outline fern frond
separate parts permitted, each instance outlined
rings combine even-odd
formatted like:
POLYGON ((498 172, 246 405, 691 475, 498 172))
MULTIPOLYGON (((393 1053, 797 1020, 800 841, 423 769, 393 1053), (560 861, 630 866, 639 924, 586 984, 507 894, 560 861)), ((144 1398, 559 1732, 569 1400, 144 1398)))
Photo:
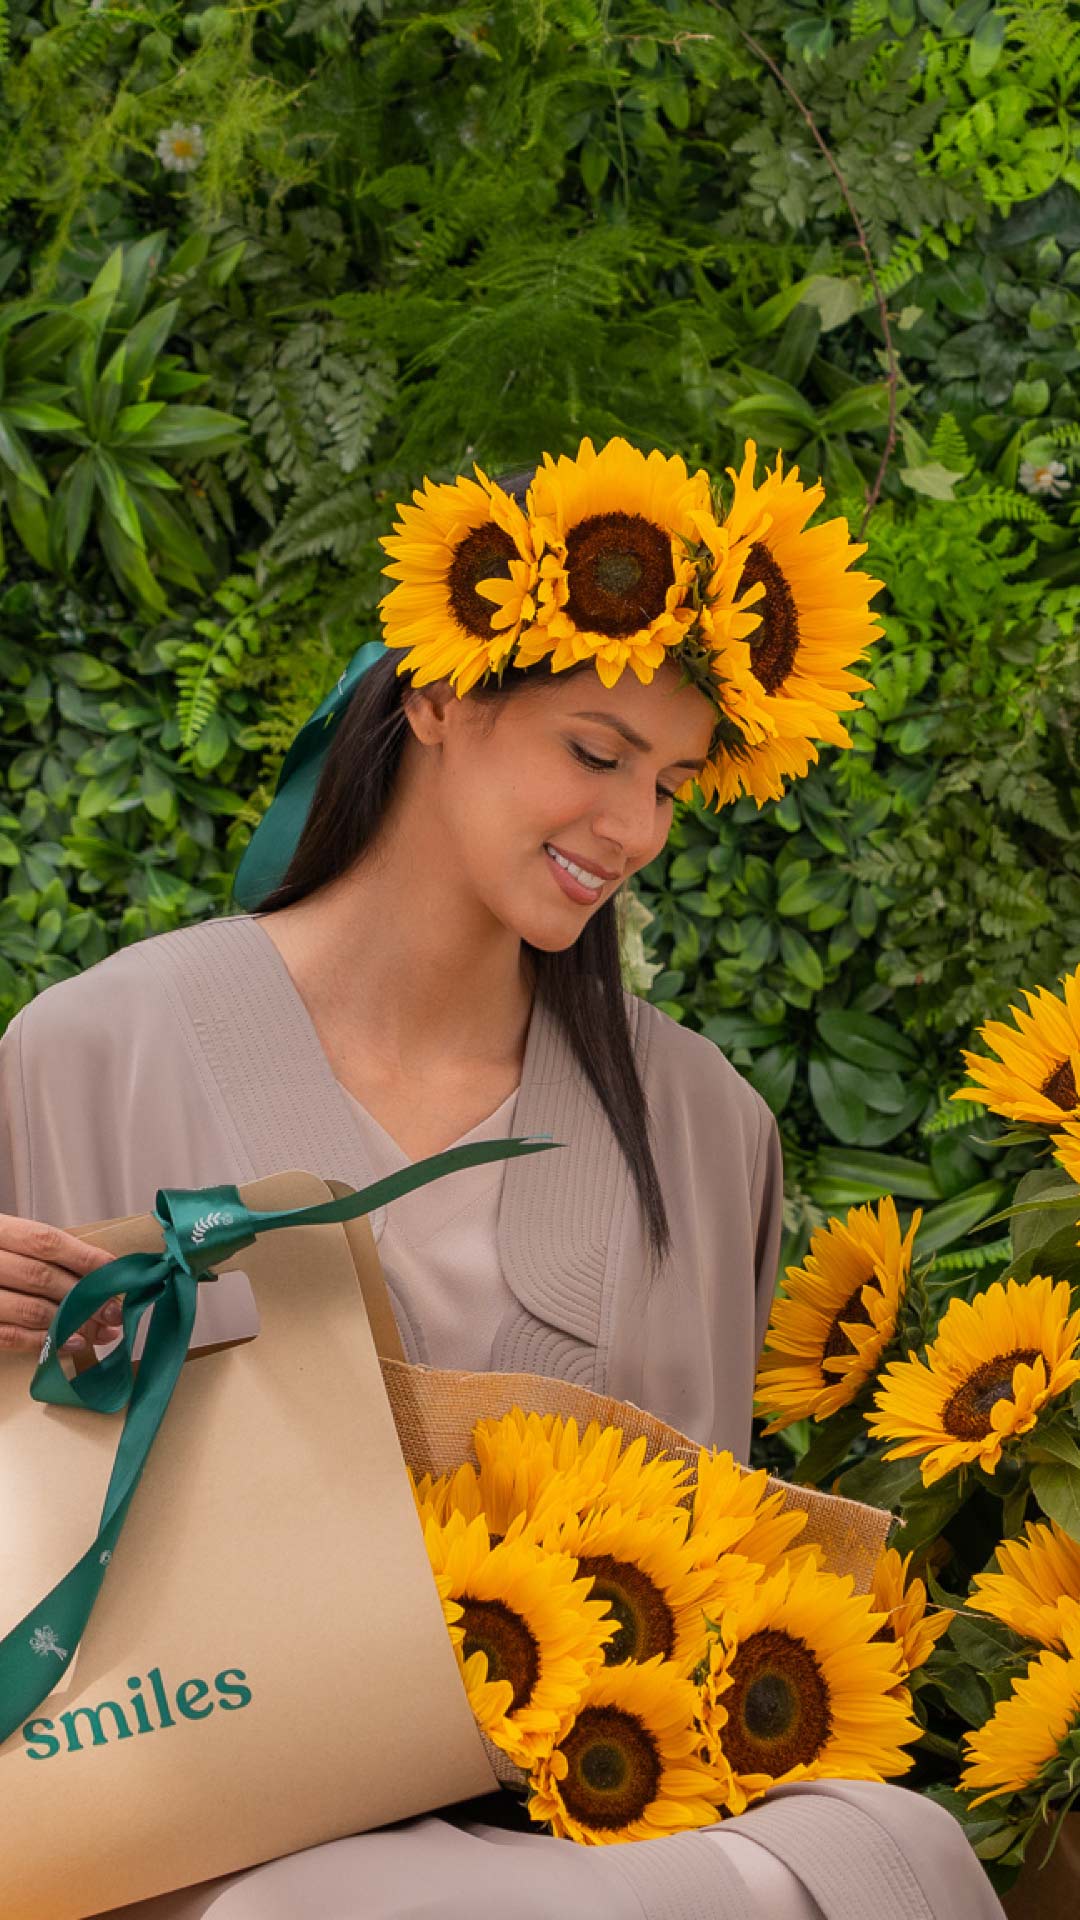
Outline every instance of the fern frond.
POLYGON ((953 1273, 971 1270, 978 1271, 991 1265, 1006 1264, 1012 1257, 1012 1244, 1009 1236, 986 1244, 936 1254, 933 1272, 953 1273))
POLYGON ((953 472, 969 473, 974 463, 965 435, 951 412, 947 411, 941 417, 936 427, 930 446, 930 459, 937 461, 953 472))

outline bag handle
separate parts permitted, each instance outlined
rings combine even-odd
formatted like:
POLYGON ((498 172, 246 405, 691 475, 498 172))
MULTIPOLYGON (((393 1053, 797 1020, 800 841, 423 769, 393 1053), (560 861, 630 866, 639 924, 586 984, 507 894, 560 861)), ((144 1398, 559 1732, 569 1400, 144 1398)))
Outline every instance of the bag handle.
POLYGON ((266 1213, 247 1208, 235 1185, 158 1189, 153 1212, 163 1231, 163 1250, 125 1254, 79 1279, 62 1302, 45 1337, 29 1394, 40 1402, 101 1413, 126 1412, 96 1536, 79 1560, 0 1642, 0 1745, 30 1717, 70 1664, 96 1602, 139 1481, 167 1409, 189 1347, 199 1284, 217 1279, 210 1265, 222 1265, 266 1231, 294 1225, 331 1225, 357 1219, 403 1195, 459 1169, 547 1150, 561 1144, 545 1136, 472 1143, 426 1158, 356 1192, 347 1190, 320 1204, 266 1213), (124 1299, 121 1340, 104 1358, 69 1380, 59 1361, 63 1342, 112 1296, 124 1299), (150 1311, 144 1350, 136 1373, 132 1346, 140 1321, 150 1311))

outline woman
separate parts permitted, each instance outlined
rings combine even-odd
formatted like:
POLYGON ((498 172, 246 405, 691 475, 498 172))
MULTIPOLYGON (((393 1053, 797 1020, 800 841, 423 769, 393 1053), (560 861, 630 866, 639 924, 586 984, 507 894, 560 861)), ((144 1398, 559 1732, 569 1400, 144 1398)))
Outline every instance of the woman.
MULTIPOLYGON (((256 910, 142 941, 41 995, 15 1019, 0 1045, 9 1145, 0 1167, 0 1344, 35 1353, 58 1298, 101 1256, 64 1227, 145 1209, 158 1186, 239 1183, 294 1165, 363 1186, 383 1172, 467 1139, 549 1131, 566 1151, 470 1170, 422 1190, 372 1221, 406 1347, 418 1361, 563 1376, 643 1405, 704 1442, 748 1452, 752 1382, 778 1262, 782 1181, 777 1129, 766 1105, 711 1044, 620 989, 615 895, 665 844, 675 794, 694 778, 719 797, 806 765, 808 728, 824 733, 860 682, 845 670, 869 637, 848 596, 834 591, 832 676, 812 683, 811 618, 800 663, 775 575, 817 497, 747 484, 721 527, 704 476, 614 441, 598 457, 586 441, 575 462, 547 462, 530 489, 466 481, 416 494, 388 545, 398 583, 383 605, 388 653, 346 677, 303 733, 239 881, 256 910), (744 639, 766 602, 755 669, 744 639)), ((939 1809, 895 1786, 831 1781, 791 1787, 724 1827, 644 1845, 580 1848, 509 1824, 497 1799, 340 1841, 123 1911, 134 1920, 399 1920, 418 1915, 627 1920, 863 1920, 999 1917, 1001 1910, 957 1825, 939 1809)), ((243 1300, 220 1282, 200 1303, 196 1339, 225 1339, 242 1329, 243 1300)), ((832 553, 837 579, 853 554, 845 532, 832 553)))

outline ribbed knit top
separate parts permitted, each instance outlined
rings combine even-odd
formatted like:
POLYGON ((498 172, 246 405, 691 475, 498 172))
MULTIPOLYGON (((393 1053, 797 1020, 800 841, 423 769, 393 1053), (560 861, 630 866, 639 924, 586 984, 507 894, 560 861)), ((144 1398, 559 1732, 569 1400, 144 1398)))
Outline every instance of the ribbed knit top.
MULTIPOLYGON (((421 1335, 430 1365, 476 1371, 490 1371, 495 1330, 504 1316, 517 1305, 502 1273, 497 1247, 498 1214, 506 1161, 464 1169, 400 1198, 373 1218, 373 1235, 400 1326, 404 1320, 417 1345, 421 1335)), ((342 1088, 362 1134, 374 1176, 380 1179, 411 1164, 410 1157, 354 1095, 342 1088)), ((458 1146, 512 1135, 518 1088, 492 1113, 451 1144, 458 1146)))

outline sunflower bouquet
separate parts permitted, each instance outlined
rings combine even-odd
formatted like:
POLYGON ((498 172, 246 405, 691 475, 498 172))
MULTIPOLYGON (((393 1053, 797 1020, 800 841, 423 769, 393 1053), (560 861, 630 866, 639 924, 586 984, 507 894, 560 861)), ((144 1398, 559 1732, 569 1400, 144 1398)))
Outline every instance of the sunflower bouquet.
MULTIPOLYGON (((1002 1892, 1025 1864, 1047 1861, 1080 1791, 1080 1003, 1079 968, 1061 982, 1061 991, 1025 990, 1027 1005, 979 1029, 991 1052, 963 1054, 970 1081, 951 1098, 982 1105, 1012 1123, 994 1144, 1029 1163, 1007 1209, 981 1225, 1009 1224, 1008 1257, 1000 1271, 935 1278, 933 1257, 919 1261, 920 1209, 902 1227, 893 1198, 853 1209, 814 1233, 803 1265, 789 1268, 772 1312, 755 1390, 766 1433, 791 1436, 798 1480, 893 1508, 901 1523, 874 1590, 906 1641, 912 1706, 921 1728, 915 1782, 960 1818, 1002 1892)), ((1072 1879, 1070 1912, 1080 1890, 1072 1879)))
POLYGON ((806 1515, 728 1453, 700 1449, 695 1462, 647 1450, 617 1427, 514 1408, 500 1418, 476 1420, 471 1433, 476 1464, 410 1478, 429 1557, 466 1692, 501 1781, 521 1790, 528 1818, 557 1836, 590 1845, 636 1841, 706 1825, 742 1811, 780 1782, 839 1776, 884 1780, 912 1765, 905 1746, 919 1736, 905 1682, 919 1624, 886 1596, 854 1592, 852 1576, 825 1570, 820 1546, 805 1538, 806 1515))
POLYGON ((694 785, 718 809, 748 793, 762 804, 781 797, 786 780, 804 776, 822 744, 852 745, 840 715, 861 706, 858 694, 872 684, 851 669, 882 631, 867 605, 884 584, 851 566, 867 549, 850 541, 843 516, 808 526, 826 496, 820 481, 806 485, 778 452, 774 469, 756 479, 757 445, 747 440, 728 502, 702 468, 691 474, 681 456, 642 451, 616 436, 598 450, 586 437, 573 457, 545 453, 521 499, 482 471, 443 484, 426 478, 381 544, 392 558, 383 571, 396 581, 379 604, 384 643, 401 654, 396 670, 418 687, 446 677, 460 697, 482 683, 536 667, 558 673, 591 663, 604 686, 612 688, 627 669, 646 685, 669 657, 714 704, 715 722, 707 764, 675 796, 687 799, 694 785))

